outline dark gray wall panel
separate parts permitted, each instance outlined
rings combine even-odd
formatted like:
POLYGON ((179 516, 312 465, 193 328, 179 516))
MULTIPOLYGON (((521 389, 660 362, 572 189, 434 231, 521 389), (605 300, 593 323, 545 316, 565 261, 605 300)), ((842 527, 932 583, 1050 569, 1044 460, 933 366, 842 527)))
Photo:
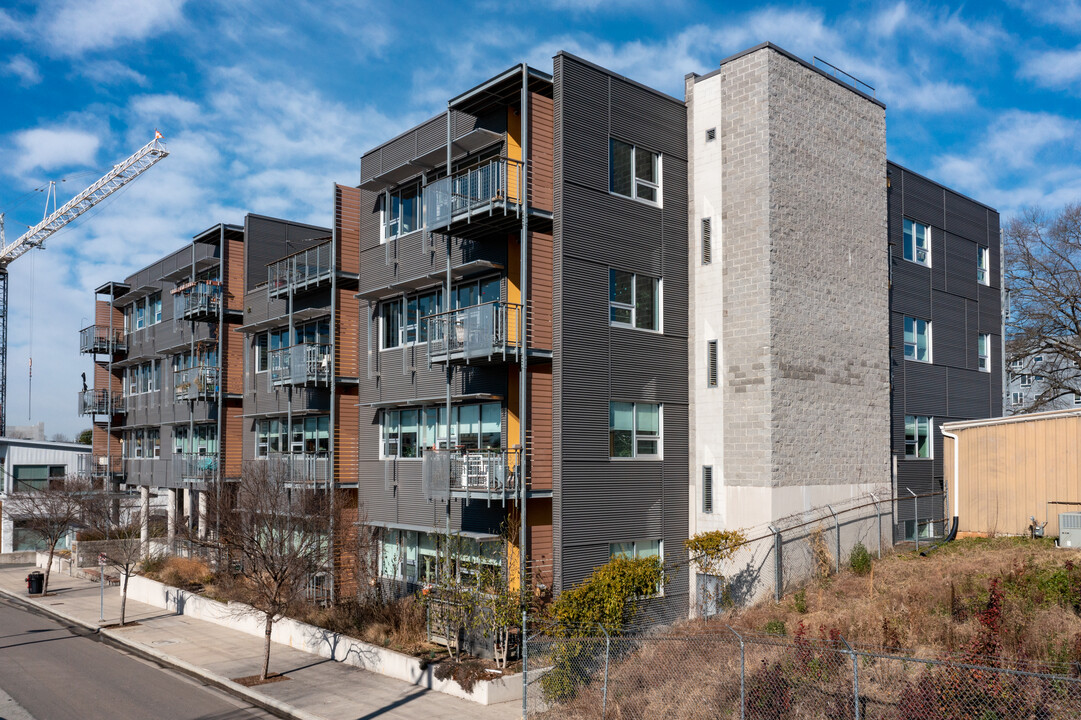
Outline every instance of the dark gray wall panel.
POLYGON ((893 266, 892 311, 917 318, 930 319, 931 311, 931 292, 930 271, 925 267, 903 260, 895 260, 893 266))
POLYGON ((966 329, 966 300, 947 293, 932 292, 932 310, 931 315, 932 325, 933 359, 935 364, 964 368, 968 367, 968 339, 966 329))
POLYGON ((969 240, 947 233, 944 238, 946 249, 946 290, 952 294, 974 299, 977 299, 977 280, 976 275, 977 253, 977 245, 969 240))
POLYGON ((947 377, 950 390, 948 397, 948 414, 954 417, 967 418, 982 418, 991 416, 991 389, 989 385, 989 374, 975 370, 966 370, 955 368, 949 368, 947 377))
POLYGON ((946 394, 946 368, 926 363, 906 361, 904 365, 905 369, 906 414, 941 416, 946 414, 948 408, 946 394))

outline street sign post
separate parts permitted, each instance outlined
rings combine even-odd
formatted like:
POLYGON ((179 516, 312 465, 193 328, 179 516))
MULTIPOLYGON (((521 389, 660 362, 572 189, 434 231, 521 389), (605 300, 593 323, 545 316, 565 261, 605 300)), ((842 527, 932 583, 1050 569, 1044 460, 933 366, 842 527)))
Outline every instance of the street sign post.
POLYGON ((104 621, 104 584, 105 567, 108 559, 104 553, 99 553, 98 560, 99 570, 100 592, 99 619, 100 623, 104 621))

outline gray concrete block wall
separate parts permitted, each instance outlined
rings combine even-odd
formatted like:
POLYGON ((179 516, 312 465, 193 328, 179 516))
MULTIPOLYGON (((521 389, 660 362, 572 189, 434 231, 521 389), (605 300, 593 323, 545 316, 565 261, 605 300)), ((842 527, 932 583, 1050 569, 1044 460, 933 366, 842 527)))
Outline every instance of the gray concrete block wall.
POLYGON ((889 480, 889 353, 885 110, 879 105, 775 50, 759 52, 768 62, 770 299, 772 486, 833 485, 883 483, 889 480))

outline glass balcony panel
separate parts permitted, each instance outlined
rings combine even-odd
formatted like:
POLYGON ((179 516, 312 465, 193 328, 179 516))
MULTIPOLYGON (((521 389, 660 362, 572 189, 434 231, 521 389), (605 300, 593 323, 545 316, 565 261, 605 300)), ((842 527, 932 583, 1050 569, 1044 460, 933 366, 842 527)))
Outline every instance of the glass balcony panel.
POLYGON ((174 375, 174 393, 177 401, 214 399, 219 391, 219 368, 215 366, 198 365, 194 367, 176 371, 174 375))
POLYGON ((270 387, 290 385, 329 384, 332 364, 332 347, 328 344, 307 342, 269 351, 269 377, 270 387))
POLYGON ((426 323, 428 353, 432 362, 462 361, 467 362, 483 358, 490 359, 497 355, 503 357, 516 357, 524 342, 521 314, 522 306, 514 303, 489 302, 421 318, 426 323))

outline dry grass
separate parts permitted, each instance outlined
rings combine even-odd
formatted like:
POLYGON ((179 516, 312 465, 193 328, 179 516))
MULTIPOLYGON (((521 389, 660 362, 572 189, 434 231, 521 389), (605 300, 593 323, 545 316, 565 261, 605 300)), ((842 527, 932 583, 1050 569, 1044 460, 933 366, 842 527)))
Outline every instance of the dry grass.
POLYGON ((721 620, 761 631, 771 621, 781 620, 790 635, 801 621, 817 635, 819 628, 836 629, 853 645, 911 650, 924 657, 964 649, 979 631, 975 614, 986 604, 990 579, 1001 577, 1004 589, 1002 655, 1037 660, 1072 660, 1070 648, 1081 635, 1081 620, 1075 610, 1047 588, 1056 572, 1062 576, 1065 563, 1071 559, 1081 564, 1081 553, 1055 548, 1052 542, 1015 538, 975 538, 955 541, 922 558, 912 553, 900 553, 875 560, 871 574, 861 576, 846 570, 827 581, 816 580, 805 588, 807 614, 799 614, 791 593, 778 604, 766 601, 750 608, 732 610, 721 620))
POLYGON ((322 609, 309 607, 296 615, 297 619, 342 634, 409 654, 432 656, 438 653, 439 646, 427 642, 424 608, 412 596, 388 603, 372 602, 365 603, 349 599, 328 608, 322 609))
POLYGON ((167 585, 187 589, 199 587, 212 581, 213 575, 208 565, 201 560, 178 557, 169 557, 162 564, 161 568, 155 573, 159 581, 167 585))

